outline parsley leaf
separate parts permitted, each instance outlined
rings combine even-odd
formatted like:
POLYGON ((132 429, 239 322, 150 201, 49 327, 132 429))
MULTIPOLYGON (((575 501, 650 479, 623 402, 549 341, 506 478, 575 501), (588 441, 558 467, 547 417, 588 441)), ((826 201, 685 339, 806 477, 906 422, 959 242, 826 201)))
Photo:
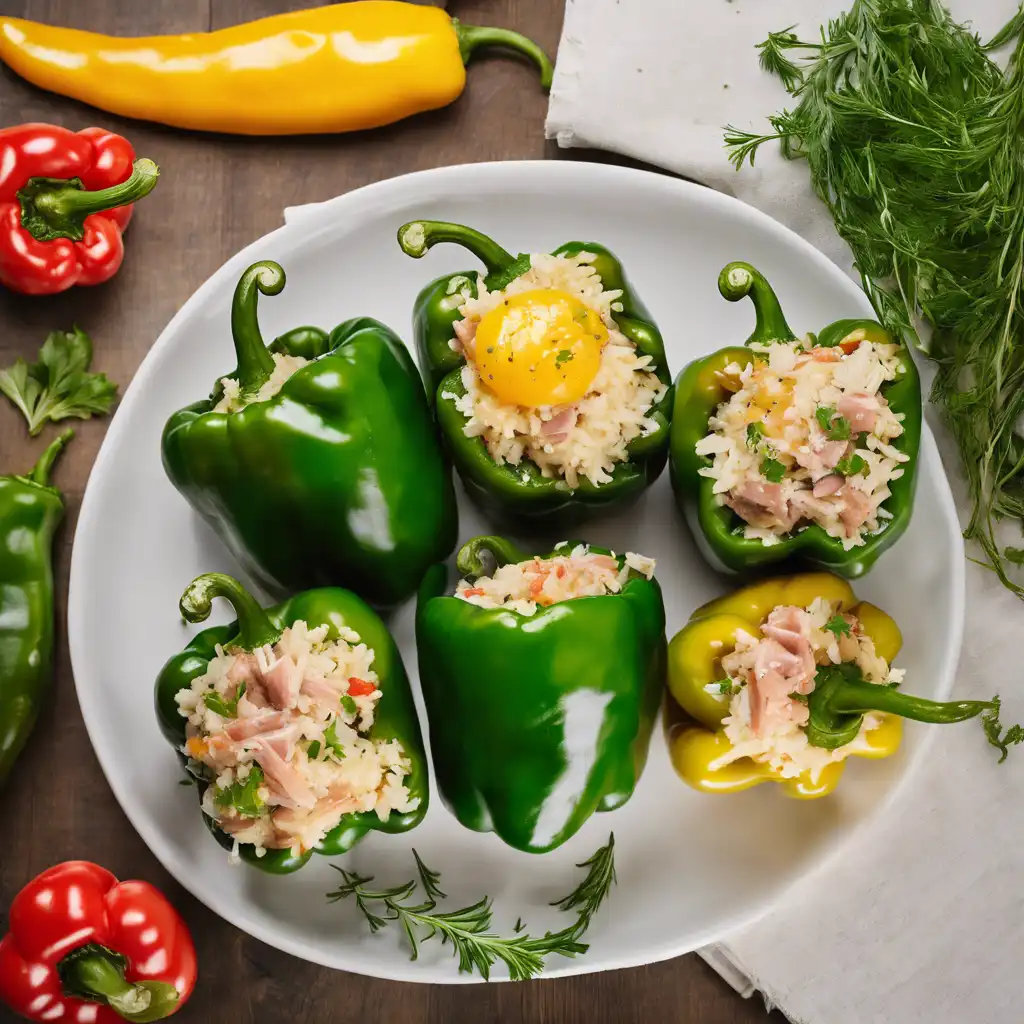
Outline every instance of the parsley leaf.
POLYGON ((851 424, 846 418, 838 415, 835 407, 821 406, 816 409, 815 416, 819 425, 829 440, 849 440, 852 435, 851 424))
POLYGON ((1012 564, 1019 566, 1024 565, 1024 548, 1013 547, 1012 546, 1004 548, 1004 556, 1006 560, 1012 564))
POLYGON ((39 351, 37 363, 30 364, 20 357, 11 367, 0 370, 0 391, 23 413, 31 435, 36 436, 48 421, 56 422, 71 417, 86 419, 109 412, 117 394, 117 386, 103 374, 88 372, 92 357, 92 344, 88 335, 76 327, 72 332, 52 331, 39 351))
POLYGON ((765 458, 761 461, 760 468, 761 474, 771 483, 780 483, 784 479, 786 471, 786 466, 780 461, 770 456, 765 458))
POLYGON ((710 685, 717 686, 719 693, 723 695, 729 695, 739 689, 739 687, 734 687, 731 677, 727 677, 710 685))
POLYGON ((824 630, 833 633, 837 639, 842 636, 850 636, 852 632, 851 626, 841 614, 836 614, 824 625, 824 630))
POLYGON ((324 732, 324 743, 328 751, 340 760, 345 758, 345 748, 336 735, 336 723, 333 719, 330 724, 324 732))
POLYGON ((204 697, 205 707, 224 718, 236 718, 238 703, 245 692, 246 685, 243 681, 239 687, 234 698, 229 700, 214 692, 207 693, 204 697))
POLYGON ((566 348, 557 352, 555 360, 555 365, 556 369, 561 369, 564 364, 573 360, 574 357, 572 352, 566 348))
POLYGON ((1004 731, 999 717, 1000 713, 1000 700, 997 695, 992 701, 992 708, 984 713, 982 720, 984 731, 987 739, 990 744, 1001 752, 999 763, 1006 761, 1009 751, 1009 747, 1024 742, 1024 729, 1019 723, 1009 727, 1004 731))
POLYGON ((258 792, 264 781, 264 774, 261 767, 254 763, 251 767, 249 774, 243 782, 236 782, 229 787, 216 790, 215 802, 221 807, 234 807, 238 814, 244 817, 258 817, 263 811, 266 805, 258 792))
POLYGON ((855 453, 840 459, 835 468, 837 472, 845 476, 862 475, 867 475, 869 472, 869 468, 865 458, 855 453))
POLYGON ((760 442, 765 437, 765 428, 762 422, 756 421, 748 424, 746 431, 746 444, 752 449, 756 450, 760 442))
POLYGON ((358 712, 358 707, 353 697, 348 694, 343 694, 340 699, 341 706, 346 713, 351 716, 355 716, 358 712))
POLYGON ((309 760, 315 760, 319 757, 321 746, 320 741, 311 741, 308 746, 306 752, 309 760))

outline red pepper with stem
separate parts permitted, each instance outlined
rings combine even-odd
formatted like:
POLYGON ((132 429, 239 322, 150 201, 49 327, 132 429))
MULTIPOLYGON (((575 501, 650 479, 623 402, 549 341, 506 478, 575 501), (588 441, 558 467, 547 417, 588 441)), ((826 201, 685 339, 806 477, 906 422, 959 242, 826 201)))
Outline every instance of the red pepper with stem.
POLYGON ((104 282, 115 274, 124 260, 123 233, 132 215, 132 204, 149 193, 156 184, 159 168, 149 159, 136 160, 133 148, 125 138, 95 127, 75 133, 62 127, 32 123, 0 130, 0 283, 15 291, 33 295, 58 293, 75 285, 92 285, 104 282))
POLYGON ((171 1016, 185 1003, 194 987, 197 972, 195 947, 182 919, 158 889, 143 881, 119 882, 111 873, 92 863, 72 860, 47 869, 17 893, 9 912, 9 932, 0 942, 0 1000, 29 1021, 59 1021, 63 1024, 120 1024, 124 1019, 142 1024, 171 1016))

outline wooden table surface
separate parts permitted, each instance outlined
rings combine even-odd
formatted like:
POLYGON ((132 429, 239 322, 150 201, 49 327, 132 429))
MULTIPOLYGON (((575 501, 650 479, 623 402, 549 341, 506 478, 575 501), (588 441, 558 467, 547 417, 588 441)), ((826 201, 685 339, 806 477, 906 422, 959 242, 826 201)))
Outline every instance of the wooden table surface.
MULTIPOLYGON (((192 898, 166 873, 133 830, 109 790, 90 745, 77 706, 63 625, 71 548, 78 508, 107 423, 98 419, 76 426, 78 436, 54 475, 68 501, 68 517, 56 546, 59 644, 54 692, 31 743, 0 798, 0 930, 6 930, 6 908, 20 886, 54 862, 78 858, 100 862, 122 878, 144 878, 163 888, 183 914, 196 940, 201 965, 198 989, 178 1021, 219 1024, 309 1021, 418 1024, 543 1022, 748 1024, 771 1020, 758 999, 743 1001, 694 954, 646 968, 532 983, 456 987, 391 983, 328 970, 293 958, 237 931, 192 898)), ((31 121, 53 122, 77 129, 96 123, 131 137, 138 153, 156 160, 162 171, 159 188, 136 212, 124 267, 113 281, 96 289, 75 289, 55 297, 29 300, 0 290, 0 366, 20 355, 32 359, 48 331, 77 324, 93 335, 95 365, 125 388, 160 330, 200 284, 234 252, 279 225, 284 206, 320 200, 403 172, 464 162, 565 156, 542 138, 546 101, 531 67, 500 58, 473 64, 466 93, 454 106, 379 131, 346 136, 263 141, 192 134, 122 120, 36 90, 0 68, 0 126, 31 121)), ((309 5, 297 0, 0 0, 0 14, 126 35, 200 31, 309 5)), ((452 0, 450 11, 468 23, 510 26, 527 33, 553 54, 557 48, 564 4, 558 0, 452 0)), ((0 472, 20 472, 31 465, 54 428, 32 441, 14 408, 0 399, 0 472)), ((0 1023, 15 1019, 0 1007, 0 1023)))

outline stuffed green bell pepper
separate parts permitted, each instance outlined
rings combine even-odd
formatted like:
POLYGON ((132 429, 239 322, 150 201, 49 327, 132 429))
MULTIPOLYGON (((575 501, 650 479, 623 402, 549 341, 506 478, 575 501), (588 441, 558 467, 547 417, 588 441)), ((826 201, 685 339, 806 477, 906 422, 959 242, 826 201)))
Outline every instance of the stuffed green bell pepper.
POLYGON ((719 278, 720 293, 731 302, 750 296, 757 322, 744 347, 729 347, 690 364, 677 379, 670 460, 671 478, 676 497, 706 558, 720 571, 741 572, 796 557, 852 579, 864 573, 905 531, 911 515, 921 431, 921 394, 918 374, 906 345, 891 338, 876 320, 845 318, 799 340, 787 324, 776 295, 762 275, 747 263, 727 264, 719 278))
POLYGON ((428 806, 428 773, 416 709, 397 646, 378 616, 356 594, 337 588, 310 590, 266 610, 232 577, 212 572, 196 578, 181 597, 181 614, 190 623, 207 619, 215 596, 231 602, 236 621, 201 632, 163 667, 156 684, 155 699, 160 728, 197 784, 204 820, 218 841, 246 862, 272 873, 288 873, 304 865, 313 852, 330 856, 344 853, 369 831, 404 832, 420 823, 428 806))
POLYGON ((464 578, 450 589, 445 566, 431 568, 420 587, 416 628, 421 684, 428 715, 434 768, 442 797, 461 823, 475 831, 492 831, 512 847, 535 854, 552 850, 574 835, 594 812, 618 808, 631 797, 643 769, 664 683, 666 652, 664 607, 652 560, 636 554, 621 556, 579 542, 565 542, 549 554, 531 557, 501 537, 478 537, 464 544, 456 562, 464 578), (497 565, 491 576, 486 575, 485 554, 497 565))
POLYGON ((218 382, 211 398, 174 413, 163 430, 163 467, 176 488, 219 535, 239 561, 267 591, 280 597, 315 586, 344 585, 381 608, 393 605, 412 595, 428 566, 452 552, 457 536, 457 513, 451 475, 436 440, 428 404, 411 355, 397 336, 382 324, 369 318, 348 320, 329 334, 308 326, 287 332, 265 348, 257 322, 258 293, 277 295, 284 287, 285 275, 278 263, 257 262, 243 273, 234 296, 231 324, 238 368, 218 382))
POLYGON ((485 271, 447 274, 421 290, 414 309, 414 331, 419 361, 446 446, 470 496, 493 518, 520 527, 563 527, 635 500, 660 474, 667 460, 672 387, 662 336, 628 283, 619 260, 597 243, 569 242, 548 254, 512 255, 487 236, 463 225, 417 220, 399 230, 399 242, 406 254, 420 259, 438 242, 456 242, 482 261, 485 271))

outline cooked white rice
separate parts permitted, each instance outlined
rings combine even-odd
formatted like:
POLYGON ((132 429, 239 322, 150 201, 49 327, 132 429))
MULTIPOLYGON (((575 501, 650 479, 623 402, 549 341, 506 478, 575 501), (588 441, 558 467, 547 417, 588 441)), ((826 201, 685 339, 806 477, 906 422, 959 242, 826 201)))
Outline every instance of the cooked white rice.
MULTIPOLYGON (((764 646, 774 641, 764 635, 754 636, 740 630, 735 648, 721 659, 722 668, 732 688, 731 697, 722 696, 718 683, 708 684, 707 691, 723 700, 729 699, 729 713, 722 722, 733 749, 709 765, 713 771, 744 757, 767 764, 785 778, 794 778, 805 773, 816 783, 825 767, 869 748, 867 734, 882 724, 883 716, 876 713, 865 714, 858 736, 846 745, 830 750, 810 745, 804 728, 808 720, 808 705, 796 698, 784 699, 758 722, 759 728, 755 730, 751 705, 751 690, 766 673, 762 665, 772 653, 764 646)), ((851 663, 859 667, 866 681, 878 684, 902 683, 905 671, 891 668, 876 652, 872 639, 863 632, 858 619, 849 614, 843 616, 850 628, 850 635, 836 635, 824 628, 838 613, 838 606, 820 597, 805 609, 785 605, 773 611, 799 625, 799 635, 808 643, 816 665, 851 663)), ((786 686, 803 695, 814 691, 814 675, 786 677, 786 686)))
POLYGON ((731 506, 744 521, 744 536, 771 545, 791 531, 814 522, 849 549, 865 543, 867 536, 880 530, 891 516, 883 506, 891 494, 890 485, 902 476, 908 457, 891 443, 903 433, 902 414, 893 413, 880 390, 902 372, 899 346, 862 341, 854 351, 842 354, 839 349, 805 348, 802 342, 778 343, 754 349, 757 354, 745 367, 735 363, 727 367, 722 379, 735 393, 718 407, 709 424, 710 433, 696 445, 697 454, 711 458, 712 464, 699 472, 713 480, 718 503, 731 506), (870 430, 852 430, 849 442, 829 441, 816 414, 821 409, 856 408, 859 403, 875 409, 870 430), (763 471, 766 456, 784 466, 782 482, 770 483, 763 471), (861 459, 862 472, 845 475, 835 465, 851 455, 861 459), (758 424, 763 433, 760 439, 747 437, 750 424, 758 424))
POLYGON ((459 580, 454 596, 483 608, 506 608, 531 617, 539 608, 575 598, 618 593, 627 581, 632 570, 649 579, 653 577, 656 562, 649 557, 630 552, 626 554, 621 569, 616 556, 591 553, 587 545, 577 545, 566 555, 560 555, 547 559, 532 559, 499 567, 491 577, 482 576, 473 581, 459 580))
POLYGON ((525 457, 535 463, 545 477, 563 477, 569 487, 575 489, 583 477, 598 485, 609 482, 615 464, 628 459, 628 443, 657 429, 657 423, 647 415, 667 388, 651 370, 652 358, 641 354, 617 329, 612 313, 621 310, 621 291, 605 289, 592 264, 597 255, 583 251, 576 256, 532 254, 531 269, 500 291, 488 292, 482 277, 478 279, 478 296, 474 299, 467 293, 459 310, 471 328, 510 295, 541 288, 559 289, 577 298, 600 314, 610 336, 602 351, 600 367, 587 393, 578 403, 531 408, 504 404, 482 384, 468 349, 461 379, 466 393, 456 399, 456 406, 466 418, 465 435, 482 437, 494 461, 519 466, 525 457), (564 420, 567 410, 576 414, 563 431, 546 431, 544 426, 559 417, 564 420))
POLYGON ((298 853, 314 848, 345 814, 372 811, 384 822, 393 810, 403 814, 419 805, 404 785, 411 764, 398 740, 373 740, 367 737, 381 693, 373 667, 374 654, 351 629, 336 640, 329 640, 326 625, 311 629, 301 620, 285 630, 278 642, 248 653, 219 647, 206 672, 177 694, 180 713, 187 719, 185 753, 212 784, 205 791, 202 809, 239 843, 251 843, 260 851, 286 848, 298 853), (233 787, 243 785, 257 767, 264 777, 253 794, 260 813, 246 816, 229 799, 233 787), (228 702, 227 717, 208 706, 207 698, 228 702), (231 705, 245 685, 233 715, 231 705))
POLYGON ((268 401, 280 391, 286 381, 299 369, 309 363, 307 359, 297 356, 273 352, 274 367, 273 372, 256 393, 247 396, 242 395, 238 381, 230 377, 220 379, 223 390, 222 396, 212 411, 220 413, 235 413, 250 404, 268 401))

